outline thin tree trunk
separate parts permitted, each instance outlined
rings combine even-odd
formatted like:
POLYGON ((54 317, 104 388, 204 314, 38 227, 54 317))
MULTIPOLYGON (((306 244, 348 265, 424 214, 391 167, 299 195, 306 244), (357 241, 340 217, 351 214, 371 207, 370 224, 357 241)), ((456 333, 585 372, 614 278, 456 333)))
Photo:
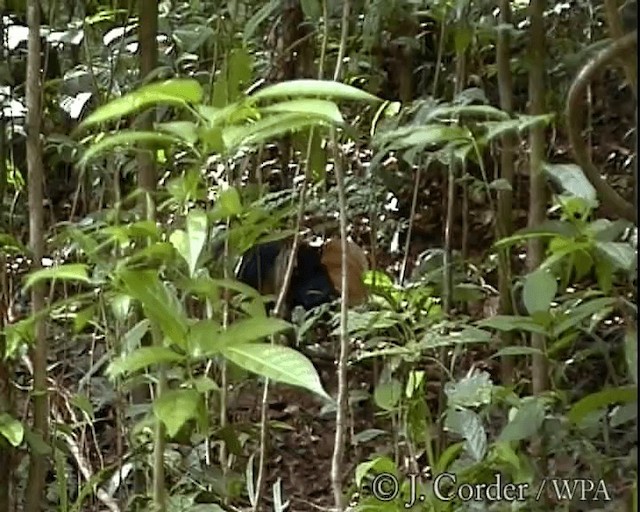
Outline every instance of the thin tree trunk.
MULTIPOLYGON (((27 117, 27 139, 26 144, 27 152, 29 220, 29 244, 33 259, 32 270, 41 269, 44 250, 43 217, 43 167, 40 141, 41 121, 41 50, 40 27, 40 8, 37 0, 28 0, 27 9, 27 19, 29 28, 26 91, 27 117)), ((41 436, 44 442, 48 444, 47 350, 45 326, 43 319, 36 316, 35 324, 35 344, 32 355, 33 359, 33 432, 41 436)), ((31 451, 25 505, 25 512, 36 512, 40 511, 48 464, 47 454, 31 451)), ((35 316, 44 308, 44 289, 42 284, 35 284, 31 291, 32 312, 35 316)))
MULTIPOLYGON (((512 77, 510 63, 511 54, 510 49, 511 38, 508 30, 504 28, 498 34, 497 59, 499 92, 501 109, 508 114, 513 113, 513 98, 512 77)), ((499 251, 499 261, 498 274, 500 299, 499 304, 499 313, 503 315, 509 315, 513 313, 511 293, 511 255, 509 249, 499 251)), ((498 207, 496 227, 498 239, 509 236, 513 231, 512 219, 513 197, 513 190, 500 189, 498 193, 498 207)), ((515 133, 509 132, 502 136, 500 164, 500 177, 512 187, 514 186, 514 162, 517 139, 515 133)), ((509 356, 503 356, 501 360, 501 374, 503 384, 508 385, 513 383, 514 365, 513 358, 509 356)), ((511 25, 511 10, 509 0, 500 0, 499 24, 505 27, 511 25)), ((513 344, 513 333, 504 331, 501 335, 502 346, 507 347, 513 344)))

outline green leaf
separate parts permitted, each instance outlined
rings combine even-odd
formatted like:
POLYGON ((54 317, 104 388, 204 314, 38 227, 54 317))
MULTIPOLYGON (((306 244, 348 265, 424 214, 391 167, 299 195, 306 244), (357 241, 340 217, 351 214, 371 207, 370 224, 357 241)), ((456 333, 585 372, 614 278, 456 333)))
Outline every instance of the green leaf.
POLYGON ((155 132, 150 132, 130 130, 124 130, 103 138, 86 150, 79 162, 80 167, 86 166, 87 162, 104 152, 112 150, 116 147, 121 146, 129 146, 137 144, 170 144, 182 142, 182 139, 174 135, 155 132))
POLYGON ((207 233, 207 215, 202 209, 193 209, 188 213, 186 221, 187 225, 187 231, 177 230, 172 233, 170 237, 170 241, 177 251, 184 259, 188 264, 190 275, 193 277, 195 273, 198 260, 206 241, 207 233))
POLYGON ((518 231, 513 235, 500 240, 494 244, 494 248, 504 248, 534 238, 553 238, 557 237, 570 239, 579 235, 577 228, 571 223, 564 221, 545 221, 540 226, 533 228, 524 228, 518 231))
POLYGON ((137 90, 115 99, 95 111, 82 122, 79 129, 83 129, 90 126, 126 116, 146 108, 160 103, 181 106, 191 103, 198 103, 202 101, 203 95, 203 89, 195 79, 184 79, 180 78, 146 85, 137 90))
POLYGON ((449 407, 463 408, 466 407, 477 407, 491 403, 491 396, 493 385, 490 377, 487 372, 475 372, 457 382, 449 382, 445 384, 445 393, 447 397, 447 403, 449 407))
POLYGON ((71 398, 70 403, 79 409, 85 414, 87 418, 91 419, 91 421, 95 421, 95 414, 93 406, 88 396, 84 394, 77 394, 71 398))
POLYGON ((465 447, 466 451, 476 463, 482 461, 487 452, 488 447, 487 440, 487 435, 480 418, 475 412, 468 409, 456 410, 448 409, 445 421, 445 429, 452 431, 465 438, 465 447))
POLYGON ((328 121, 325 117, 321 117, 296 113, 284 113, 271 115, 247 126, 231 126, 224 129, 223 134, 223 139, 227 151, 231 151, 239 147, 251 145, 292 132, 315 126, 317 127, 330 125, 328 121))
POLYGON ((473 36, 474 32, 471 27, 467 25, 459 26, 454 31, 454 41, 456 53, 461 54, 465 52, 471 43, 473 36))
POLYGON ((180 139, 187 144, 194 145, 198 140, 198 129, 197 125, 190 121, 171 121, 173 122, 159 123, 154 126, 159 131, 168 133, 180 139))
POLYGON ((469 131, 465 128, 458 126, 429 125, 427 126, 413 127, 409 130, 400 130, 386 134, 382 140, 388 140, 388 149, 400 150, 417 146, 422 147, 438 145, 439 146, 455 141, 468 139, 470 135, 469 131))
POLYGON ((297 80, 287 81, 265 87, 251 95, 255 100, 276 99, 284 97, 319 96, 338 99, 378 103, 384 101, 379 98, 355 87, 340 82, 324 80, 301 79, 297 80))
POLYGON ((319 0, 301 0, 301 5, 304 15, 314 21, 318 21, 322 15, 322 10, 321 5, 319 0))
POLYGON ((182 362, 185 358, 176 352, 166 347, 141 347, 128 354, 122 356, 110 363, 105 372, 108 377, 114 379, 122 375, 126 375, 154 365, 182 362))
POLYGON ((508 120, 509 118, 508 114, 497 108, 489 105, 448 105, 434 108, 425 118, 425 122, 429 122, 434 120, 447 121, 463 116, 484 117, 488 117, 497 118, 503 120, 508 120))
POLYGON ((229 58, 226 64, 227 70, 227 74, 228 102, 234 102, 242 95, 242 91, 248 87, 252 76, 252 68, 253 64, 251 56, 244 48, 237 48, 231 51, 229 58))
POLYGON ((479 123, 481 127, 485 129, 480 140, 486 143, 491 141, 507 133, 516 131, 521 132, 536 124, 542 123, 546 124, 552 120, 553 116, 551 115, 541 115, 539 116, 519 116, 515 119, 507 119, 500 121, 486 121, 479 123))
POLYGON ((483 320, 478 323, 478 327, 486 327, 496 329, 496 330, 510 332, 508 331, 518 330, 545 335, 548 334, 547 330, 541 325, 536 322, 532 319, 528 317, 520 316, 498 315, 491 318, 483 320))
POLYGON ((449 445, 440 456, 438 460, 436 465, 437 473, 442 473, 446 471, 454 461, 458 457, 462 451, 464 447, 464 443, 460 442, 449 445))
POLYGON ((182 345, 187 331, 186 322, 179 307, 179 303, 175 297, 159 279, 157 272, 149 270, 141 271, 123 270, 118 273, 126 288, 126 292, 141 303, 147 316, 158 324, 165 335, 177 344, 182 345))
POLYGON ((527 356, 537 354, 543 355, 543 353, 538 349, 532 347, 520 346, 513 346, 507 347, 501 349, 491 356, 492 358, 496 358, 504 356, 518 356, 522 355, 527 356))
POLYGON ((565 192, 588 201, 590 203, 594 203, 597 199, 597 194, 595 189, 585 175, 581 168, 574 164, 555 164, 545 163, 544 170, 549 177, 565 192))
POLYGON ((596 241, 596 249, 613 265, 615 269, 619 269, 625 271, 630 271, 637 260, 636 252, 630 244, 617 242, 604 242, 596 241))
POLYGON ((583 303, 576 307, 569 309, 565 312, 557 319, 557 323, 553 329, 553 335, 557 338, 570 329, 575 327, 588 317, 611 308, 615 303, 615 299, 610 297, 592 299, 583 303))
POLYGON ((316 370, 311 362, 302 354, 288 347, 262 343, 246 343, 235 346, 228 346, 222 352, 225 357, 241 368, 276 381, 307 389, 328 400, 333 401, 323 388, 316 370))
POLYGON ((377 474, 383 473, 397 475, 397 469, 393 461, 389 457, 381 456, 368 461, 363 462, 358 465, 355 470, 355 478, 356 486, 361 487, 364 477, 373 471, 377 474))
POLYGON ((324 118, 328 121, 337 124, 343 124, 344 120, 338 107, 334 102, 323 100, 306 98, 308 99, 301 99, 285 101, 264 107, 259 110, 264 113, 288 113, 305 114, 324 118))
POLYGON ((174 437, 179 431, 185 423, 191 419, 199 419, 203 411, 203 406, 202 395, 193 389, 168 390, 153 402, 153 407, 154 415, 165 424, 169 436, 174 437))
POLYGON ((75 333, 81 332, 95 317, 97 306, 95 303, 85 308, 78 310, 73 316, 74 325, 73 328, 75 333))
POLYGON ((6 252, 13 251, 25 253, 25 254, 29 252, 27 248, 13 236, 9 234, 5 233, 0 233, 0 248, 6 252))
POLYGON ((50 280, 79 281, 89 283, 90 281, 87 271, 87 266, 83 264, 66 264, 38 270, 27 275, 26 277, 25 290, 42 281, 50 280))
POLYGON ((308 167, 310 170, 315 184, 318 183, 325 179, 326 173, 327 153, 322 146, 323 138, 318 131, 312 128, 309 132, 308 137, 311 137, 308 167))
POLYGON ((526 277, 523 289, 523 300, 528 312, 532 315, 539 312, 545 312, 549 311, 550 306, 557 292, 558 288, 557 282, 554 276, 549 272, 540 269, 531 273, 526 277))
POLYGON ((539 400, 534 398, 525 401, 499 435, 498 442, 504 442, 519 441, 530 438, 536 434, 542 425, 545 417, 545 411, 544 404, 539 400))
POLYGON ((0 416, 0 433, 13 447, 17 447, 23 442, 25 431, 22 423, 7 413, 2 413, 0 416))
POLYGON ((241 199, 237 188, 233 187, 229 187, 221 192, 217 200, 215 210, 216 214, 222 215, 222 218, 227 218, 237 216, 241 214, 243 210, 241 199))
POLYGON ((246 44, 253 36, 259 25, 280 8, 282 0, 272 0, 268 3, 263 5, 246 23, 243 36, 243 42, 246 44))
POLYGON ((389 379, 381 380, 374 389, 374 400, 377 406, 386 411, 393 411, 397 406, 402 395, 402 384, 396 378, 391 378, 389 379))
POLYGON ((628 403, 633 401, 637 401, 637 386, 631 386, 619 387, 606 389, 589 395, 580 400, 572 406, 567 416, 570 421, 575 424, 579 424, 586 416, 593 412, 617 403, 628 403))
POLYGON ((255 342, 291 328, 290 324, 280 319, 269 317, 252 317, 235 321, 225 330, 209 321, 202 320, 191 326, 188 336, 188 344, 191 348, 191 352, 194 357, 211 357, 228 347, 255 342))

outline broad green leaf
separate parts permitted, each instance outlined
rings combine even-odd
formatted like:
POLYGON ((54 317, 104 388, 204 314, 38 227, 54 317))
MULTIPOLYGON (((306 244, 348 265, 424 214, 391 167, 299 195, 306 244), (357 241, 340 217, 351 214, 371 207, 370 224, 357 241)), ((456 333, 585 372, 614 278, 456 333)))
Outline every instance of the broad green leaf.
POLYGON ((246 23, 243 35, 243 42, 246 44, 253 36, 259 25, 280 8, 282 0, 271 0, 271 1, 263 5, 246 23))
POLYGON ((575 307, 570 308, 557 318, 557 323, 553 329, 554 337, 559 337, 568 330, 575 327, 589 317, 595 314, 611 308, 615 303, 615 299, 610 297, 602 297, 587 301, 575 307))
POLYGON ((333 401, 323 388, 316 370, 310 360, 302 354, 288 347, 263 343, 245 343, 234 346, 227 346, 222 352, 223 356, 238 366, 244 369, 279 382, 296 386, 309 390, 330 401, 333 401))
POLYGON ((191 326, 188 336, 188 344, 191 348, 192 357, 210 357, 231 346, 237 346, 258 341, 283 331, 291 327, 289 323, 273 317, 252 317, 235 321, 224 330, 218 325, 214 325, 211 321, 201 320, 191 326))
POLYGON ((179 230, 174 231, 170 237, 170 241, 177 251, 184 259, 188 265, 190 276, 194 276, 196 269, 197 263, 205 243, 207 235, 207 217, 205 212, 200 209, 193 209, 188 213, 186 221, 187 223, 187 231, 179 230))
POLYGON ((497 108, 489 105, 448 105, 434 108, 425 118, 425 123, 434 120, 449 120, 463 116, 486 117, 491 117, 503 120, 508 120, 509 118, 508 114, 497 108))
POLYGON ((613 265, 609 259, 603 259, 597 259, 595 263, 594 268, 598 285, 601 291, 606 294, 610 294, 613 284, 614 270, 613 265))
POLYGON ((393 461, 389 457, 381 456, 358 464, 355 470, 355 480, 356 486, 360 487, 365 476, 367 476, 372 471, 378 474, 383 473, 397 475, 397 468, 393 461))
POLYGON ((85 308, 80 309, 80 310, 73 314, 73 320, 74 324, 73 328, 75 333, 79 333, 95 318, 97 306, 95 303, 85 308))
POLYGON ((534 398, 525 401, 499 435, 498 442, 504 442, 519 441, 528 439, 535 435, 541 427, 545 417, 545 411, 544 404, 539 400, 534 398))
POLYGON ((279 102, 262 108, 260 112, 273 113, 286 113, 306 114, 324 118, 336 124, 341 124, 345 122, 336 103, 330 101, 310 98, 279 102))
POLYGON ((429 125, 414 128, 400 137, 392 139, 393 133, 389 134, 388 139, 388 149, 394 149, 399 150, 409 148, 415 146, 421 146, 444 145, 452 141, 463 140, 467 139, 470 135, 469 131, 465 128, 459 126, 429 125))
POLYGON ((461 453, 464 447, 464 443, 460 442, 449 445, 440 456, 437 462, 436 467, 437 470, 436 473, 441 473, 445 472, 461 453))
POLYGON ((255 100, 275 99, 285 97, 317 96, 335 98, 345 100, 349 100, 382 103, 381 99, 362 90, 340 82, 325 80, 300 79, 298 80, 287 81, 265 87, 251 95, 255 100))
POLYGON ((523 300, 528 312, 532 315, 539 312, 545 312, 549 311, 550 306, 557 292, 558 288, 557 282, 555 278, 551 273, 544 270, 536 270, 526 277, 523 289, 523 300))
POLYGON ((2 413, 0 416, 0 435, 6 439, 13 447, 18 447, 23 441, 25 432, 24 427, 21 422, 6 413, 2 413))
POLYGON ((130 146, 140 144, 172 144, 182 142, 182 139, 174 135, 155 132, 150 132, 131 130, 124 130, 111 135, 108 135, 90 146, 84 153, 79 163, 81 167, 85 166, 87 162, 101 154, 114 148, 120 146, 130 146))
POLYGON ((532 347, 520 346, 512 346, 510 347, 506 347, 501 349, 490 357, 495 358, 505 356, 527 356, 536 354, 543 355, 543 353, 538 349, 532 347))
POLYGON ((14 236, 7 233, 0 233, 0 248, 4 251, 8 252, 10 249, 24 253, 28 253, 29 252, 27 248, 17 240, 14 236))
POLYGON ((190 242, 190 253, 191 257, 190 262, 190 266, 193 274, 195 270, 195 264, 203 249, 206 241, 208 229, 207 215, 201 208, 194 208, 187 215, 187 232, 190 242))
POLYGON ((205 126, 201 126, 198 131, 198 133, 204 154, 217 154, 224 155, 227 149, 225 146, 223 138, 223 128, 220 126, 209 127, 205 126))
POLYGON ((355 434, 352 438, 353 445, 355 446, 371 442, 372 441, 381 437, 385 437, 389 434, 386 430, 380 429, 366 429, 355 434))
POLYGON ((483 134, 481 139, 486 142, 489 142, 506 133, 514 131, 521 132, 537 124, 542 123, 547 124, 553 119, 553 115, 526 116, 519 116, 515 119, 507 119, 500 121, 485 121, 478 124, 486 130, 483 134))
POLYGON ((188 420, 193 419, 199 420, 203 410, 203 406, 202 395, 193 389, 180 389, 167 391, 154 401, 153 406, 154 415, 165 424, 169 436, 174 437, 188 420))
POLYGON ((588 414, 617 403, 625 403, 637 401, 637 386, 632 386, 609 388, 589 395, 580 400, 572 406, 567 416, 569 420, 575 424, 580 423, 588 414))
POLYGON ((468 48, 471 43, 473 38, 474 30, 468 25, 464 24, 464 25, 456 27, 454 31, 454 41, 455 49, 456 53, 460 55, 464 53, 468 48))
POLYGON ((94 421, 95 419, 95 412, 91 401, 87 395, 83 394, 77 394, 72 397, 70 401, 72 405, 73 405, 82 411, 86 417, 94 421))
POLYGON ((223 140, 228 152, 241 146, 251 145, 292 132, 315 126, 317 127, 328 126, 329 122, 325 117, 321 117, 297 113, 284 113, 271 115, 247 126, 232 126, 228 127, 223 130, 223 140))
POLYGON ((581 168, 574 164, 556 164, 546 163, 544 166, 545 173, 564 191, 572 195, 586 200, 593 203, 597 198, 596 190, 587 178, 581 168))
POLYGON ((241 95, 243 90, 247 88, 252 77, 253 65, 251 54, 247 52, 244 48, 236 48, 230 52, 229 58, 226 64, 227 70, 228 98, 229 102, 235 102, 241 95))
POLYGON ((107 376, 113 379, 123 375, 127 375, 148 367, 155 365, 171 363, 179 363, 183 361, 185 357, 166 347, 151 347, 141 347, 128 354, 121 356, 110 363, 105 372, 107 376))
POLYGON ((118 321, 124 323, 128 316, 130 311, 132 299, 128 295, 124 294, 116 294, 112 299, 109 305, 112 313, 118 321))
POLYGON ((323 138, 318 131, 312 128, 308 133, 308 137, 311 137, 311 141, 309 147, 309 159, 307 165, 311 172, 315 184, 318 183, 325 179, 326 175, 327 152, 323 147, 323 138))
POLYGON ((468 327, 458 331, 453 331, 443 334, 437 332, 429 331, 424 335, 419 344, 421 348, 427 347, 431 348, 447 346, 472 344, 479 343, 488 343, 492 341, 491 333, 485 330, 479 329, 472 327, 468 327))
POLYGON ((610 423, 612 428, 618 428, 626 423, 635 422, 629 426, 633 428, 638 417, 638 404, 634 402, 627 404, 615 407, 611 413, 610 418, 610 423))
POLYGON ((193 358, 212 357, 218 349, 215 345, 216 338, 222 329, 221 324, 211 319, 201 319, 189 326, 189 330, 186 338, 187 342, 186 344, 189 355, 193 358))
POLYGON ((390 276, 383 272, 379 270, 370 270, 365 273, 363 277, 364 282, 369 286, 374 286, 382 290, 391 290, 394 288, 394 284, 393 280, 390 276))
POLYGON ((182 345, 187 331, 187 326, 177 299, 159 279, 157 272, 149 270, 123 270, 118 274, 125 286, 127 293, 142 303, 146 315, 156 322, 167 337, 177 344, 182 345))
POLYGON ((225 218, 237 216, 241 214, 243 210, 241 198, 237 188, 233 187, 228 187, 220 193, 216 202, 215 211, 225 218))
POLYGON ((81 124, 79 130, 93 125, 120 118, 139 111, 143 109, 160 103, 181 106, 191 103, 198 103, 202 101, 203 95, 203 89, 195 79, 184 79, 180 78, 146 85, 141 88, 114 100, 99 108, 85 119, 81 124))
POLYGON ((629 243, 605 242, 596 241, 596 248, 602 255, 614 265, 614 268, 619 269, 624 271, 628 271, 632 269, 634 264, 637 264, 637 259, 636 252, 632 246, 629 243))
POLYGON ((212 378, 205 376, 194 378, 193 383, 194 388, 200 393, 208 393, 214 391, 219 391, 220 388, 216 382, 212 378))
POLYGON ((548 333, 545 328, 529 317, 520 316, 498 315, 491 318, 483 320, 478 323, 478 327, 486 327, 507 332, 515 330, 518 330, 545 335, 549 334, 548 333))
POLYGON ((27 275, 24 288, 27 289, 42 281, 49 280, 78 281, 88 283, 90 282, 87 272, 87 266, 83 264, 77 264, 66 264, 38 270, 27 275))
POLYGON ((305 16, 315 22, 317 22, 322 16, 322 10, 320 0, 301 0, 301 4, 302 10, 305 16))
POLYGON ((154 127, 161 132, 165 132, 179 138, 187 144, 192 145, 198 141, 198 128, 192 121, 171 121, 173 122, 159 123, 154 127))
POLYGON ((234 279, 222 279, 198 278, 190 289, 191 291, 203 293, 203 295, 207 295, 206 291, 210 291, 216 287, 228 289, 240 293, 249 297, 255 298, 260 297, 259 292, 253 288, 241 282, 234 279))
POLYGON ((402 384, 396 378, 392 378, 388 379, 382 380, 376 385, 374 392, 374 399, 377 406, 386 411, 392 411, 396 409, 402 395, 402 384))
POLYGON ((491 395, 493 386, 490 376, 487 372, 476 372, 456 382, 447 382, 444 389, 447 399, 447 403, 449 407, 477 407, 491 403, 491 395))
POLYGON ((445 429, 452 431, 465 438, 465 449, 475 462, 479 462, 483 460, 487 452, 488 446, 487 439, 487 435, 480 418, 477 413, 468 409, 463 409, 459 410, 449 409, 447 412, 445 422, 445 429))
POLYGON ((533 228, 524 228, 518 231, 513 235, 500 240, 493 245, 497 248, 504 248, 515 244, 520 243, 532 238, 552 238, 556 237, 567 238, 573 238, 580 234, 575 226, 569 222, 561 221, 545 221, 540 226, 533 228))

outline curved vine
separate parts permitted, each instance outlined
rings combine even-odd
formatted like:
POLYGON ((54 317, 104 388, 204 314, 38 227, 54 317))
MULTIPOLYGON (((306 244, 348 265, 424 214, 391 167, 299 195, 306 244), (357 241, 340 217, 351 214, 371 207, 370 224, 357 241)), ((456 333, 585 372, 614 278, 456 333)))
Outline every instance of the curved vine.
POLYGON ((627 201, 601 177, 600 172, 592 161, 581 133, 581 129, 583 122, 583 115, 586 110, 584 104, 587 87, 598 72, 615 60, 623 56, 626 51, 634 50, 637 46, 637 29, 612 42, 609 46, 594 57, 583 67, 574 80, 568 94, 566 109, 566 117, 569 137, 575 160, 582 168, 586 176, 597 191, 603 206, 610 214, 620 217, 635 223, 637 214, 635 206, 627 201))

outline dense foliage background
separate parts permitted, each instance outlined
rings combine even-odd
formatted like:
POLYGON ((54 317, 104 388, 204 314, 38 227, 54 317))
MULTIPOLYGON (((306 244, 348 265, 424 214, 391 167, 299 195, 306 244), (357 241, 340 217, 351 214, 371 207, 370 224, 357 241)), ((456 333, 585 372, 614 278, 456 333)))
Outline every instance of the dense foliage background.
POLYGON ((422 493, 412 510, 637 510, 637 453, 636 2, 549 2, 382 0, 156 1, 0 0, 0 289, 0 511, 237 510, 323 510, 398 511, 422 493), (294 342, 279 339, 289 323, 267 315, 261 296, 232 278, 238 257, 257 242, 296 234, 325 238, 346 234, 368 251, 369 303, 349 311, 337 305, 293 314, 294 342), (440 500, 430 476, 455 473, 458 484, 504 481, 530 485, 524 502, 440 500), (381 500, 379 474, 397 477, 397 495, 381 500), (563 479, 535 493, 548 478, 563 479))

